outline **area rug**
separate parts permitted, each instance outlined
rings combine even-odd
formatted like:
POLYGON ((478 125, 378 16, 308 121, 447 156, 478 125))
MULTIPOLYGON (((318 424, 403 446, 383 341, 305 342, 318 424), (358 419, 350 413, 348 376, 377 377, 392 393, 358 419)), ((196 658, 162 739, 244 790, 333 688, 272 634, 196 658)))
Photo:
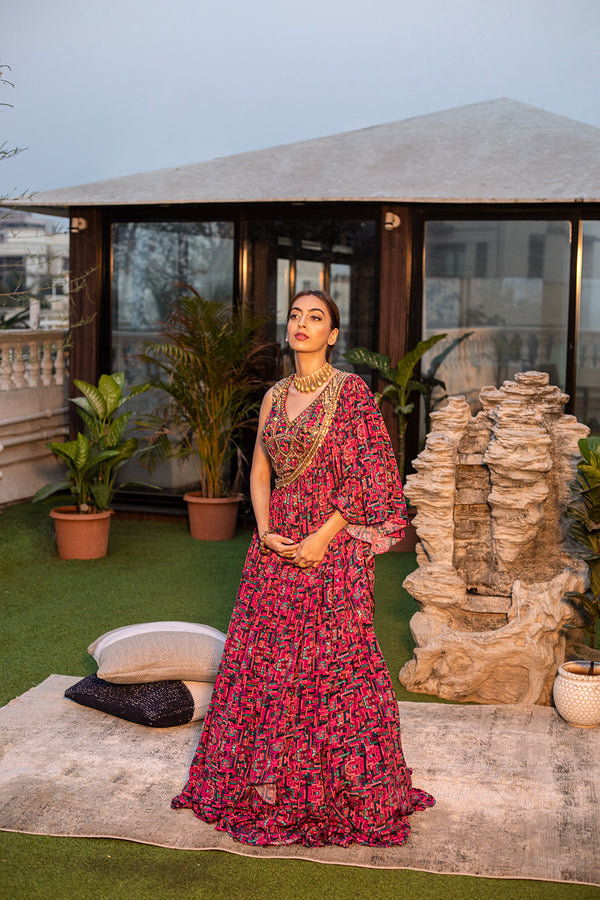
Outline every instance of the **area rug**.
POLYGON ((241 845, 198 820, 190 810, 170 810, 170 799, 182 788, 199 735, 198 723, 160 730, 129 723, 66 700, 62 692, 79 678, 54 674, 0 710, 0 830, 63 836, 118 838, 165 847, 194 850, 220 850, 254 857, 303 859, 323 863, 386 868, 409 868, 435 873, 600 884, 600 817, 599 792, 600 730, 579 730, 564 723, 553 709, 540 707, 468 706, 410 702, 400 703, 403 743, 415 785, 434 793, 438 805, 411 817, 412 832, 407 844, 396 848, 309 848, 294 846, 258 848, 241 845))

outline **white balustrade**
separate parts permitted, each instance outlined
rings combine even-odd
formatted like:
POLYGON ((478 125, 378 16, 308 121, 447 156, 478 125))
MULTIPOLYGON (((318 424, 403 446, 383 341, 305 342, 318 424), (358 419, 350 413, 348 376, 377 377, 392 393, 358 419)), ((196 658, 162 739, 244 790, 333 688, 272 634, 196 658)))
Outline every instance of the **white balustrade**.
POLYGON ((65 381, 66 363, 66 345, 67 331, 54 331, 0 330, 0 391, 11 391, 42 386, 46 387, 63 385, 65 381))

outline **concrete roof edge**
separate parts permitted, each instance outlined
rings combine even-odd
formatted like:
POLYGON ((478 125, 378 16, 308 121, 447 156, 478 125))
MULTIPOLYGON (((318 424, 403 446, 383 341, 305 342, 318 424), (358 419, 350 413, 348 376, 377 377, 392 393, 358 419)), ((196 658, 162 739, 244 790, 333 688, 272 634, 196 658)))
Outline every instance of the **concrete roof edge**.
POLYGON ((252 198, 237 200, 210 199, 206 200, 142 201, 79 202, 66 205, 36 206, 34 202, 26 205, 21 202, 13 204, 9 201, 0 201, 0 208, 20 210, 61 217, 69 217, 71 209, 75 207, 103 208, 118 207, 126 208, 153 206, 185 207, 195 204, 202 206, 231 206, 248 204, 265 205, 269 204, 358 203, 388 205, 392 204, 413 206, 418 205, 519 205, 573 205, 584 206, 600 204, 600 197, 574 197, 558 198, 536 197, 446 197, 442 198, 422 197, 366 197, 340 197, 310 198, 303 197, 289 198, 252 198))

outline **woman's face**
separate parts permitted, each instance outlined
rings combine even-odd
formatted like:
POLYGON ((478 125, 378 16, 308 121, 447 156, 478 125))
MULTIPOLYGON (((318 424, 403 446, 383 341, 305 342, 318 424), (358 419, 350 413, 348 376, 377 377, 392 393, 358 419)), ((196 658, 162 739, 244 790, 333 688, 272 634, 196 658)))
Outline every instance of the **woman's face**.
POLYGON ((329 310, 324 302, 314 295, 306 295, 296 299, 290 310, 287 327, 287 336, 291 349, 298 352, 317 352, 322 351, 324 355, 328 345, 333 346, 338 334, 338 329, 332 329, 329 310))

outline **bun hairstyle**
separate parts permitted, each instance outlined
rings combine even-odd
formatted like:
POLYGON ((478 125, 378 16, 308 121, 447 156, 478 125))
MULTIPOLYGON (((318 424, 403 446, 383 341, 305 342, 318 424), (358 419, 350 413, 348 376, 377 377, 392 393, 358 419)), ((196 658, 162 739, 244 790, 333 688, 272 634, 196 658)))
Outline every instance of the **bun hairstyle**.
MULTIPOLYGON (((329 313, 330 322, 332 330, 340 328, 340 313, 338 307, 332 297, 326 291, 306 289, 296 293, 290 302, 288 309, 288 319, 296 300, 302 297, 311 296, 315 296, 325 304, 329 313)), ((328 345, 326 353, 326 358, 328 362, 330 358, 333 350, 333 345, 328 345)))

